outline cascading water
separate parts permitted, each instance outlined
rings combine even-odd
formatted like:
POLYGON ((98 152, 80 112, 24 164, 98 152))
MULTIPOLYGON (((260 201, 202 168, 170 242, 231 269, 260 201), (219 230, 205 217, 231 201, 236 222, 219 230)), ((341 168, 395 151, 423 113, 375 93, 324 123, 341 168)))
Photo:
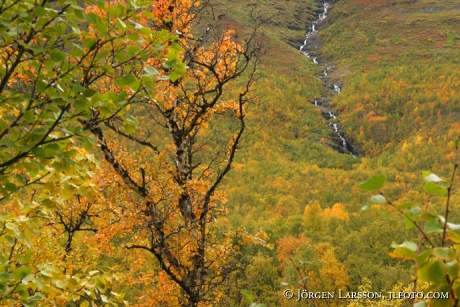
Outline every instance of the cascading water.
MULTIPOLYGON (((334 145, 339 152, 351 154, 354 156, 358 154, 354 146, 349 143, 343 135, 339 133, 340 125, 334 112, 326 107, 328 106, 328 101, 335 95, 339 94, 341 91, 341 87, 336 84, 329 84, 327 78, 331 66, 325 65, 324 69, 320 78, 325 83, 325 87, 329 89, 330 97, 322 97, 319 99, 315 99, 313 102, 316 107, 321 108, 323 117, 328 121, 328 125, 334 132, 337 136, 335 140, 336 144, 334 145)), ((321 22, 327 17, 330 4, 325 2, 323 2, 321 11, 318 16, 318 19, 316 20, 309 26, 303 43, 299 49, 305 56, 312 59, 313 63, 320 65, 318 57, 312 57, 312 53, 315 54, 317 46, 311 46, 310 39, 316 35, 318 35, 317 31, 319 26, 321 26, 321 22)))

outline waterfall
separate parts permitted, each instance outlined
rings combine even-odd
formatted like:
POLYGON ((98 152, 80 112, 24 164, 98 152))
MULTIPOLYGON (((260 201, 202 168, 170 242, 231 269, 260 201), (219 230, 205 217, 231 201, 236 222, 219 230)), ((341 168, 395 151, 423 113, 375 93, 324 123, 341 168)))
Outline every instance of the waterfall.
MULTIPOLYGON (((328 125, 333 131, 338 138, 337 141, 337 148, 340 152, 352 154, 354 158, 358 154, 353 145, 348 142, 343 134, 339 133, 340 126, 337 117, 332 110, 327 108, 329 99, 325 97, 326 99, 321 98, 320 100, 316 99, 312 102, 316 107, 321 108, 323 117, 325 117, 328 121, 328 125)), ((306 56, 311 59, 314 64, 319 64, 317 58, 311 56, 312 52, 316 52, 315 45, 309 47, 309 41, 312 36, 318 35, 318 26, 327 17, 328 13, 329 3, 323 3, 321 12, 318 14, 318 19, 308 26, 303 44, 298 49, 306 56)), ((329 70, 331 68, 326 65, 320 77, 325 84, 325 87, 329 89, 333 89, 332 95, 336 95, 340 93, 342 89, 339 85, 327 83, 329 70)))

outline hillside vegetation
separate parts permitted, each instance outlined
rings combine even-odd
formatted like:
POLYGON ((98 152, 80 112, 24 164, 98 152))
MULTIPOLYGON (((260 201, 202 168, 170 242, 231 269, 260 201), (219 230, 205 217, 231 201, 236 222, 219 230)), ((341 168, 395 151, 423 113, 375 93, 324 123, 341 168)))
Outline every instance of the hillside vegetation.
MULTIPOLYGON (((252 231, 266 230, 275 246, 274 250, 258 250, 257 258, 252 258, 253 250, 247 251, 247 262, 261 275, 266 274, 264 261, 278 268, 271 278, 273 289, 282 289, 279 283, 295 281, 298 276, 288 259, 302 259, 303 246, 314 249, 316 264, 303 269, 320 279, 308 286, 319 291, 345 285, 355 291, 368 277, 374 289, 388 291, 400 282, 406 285, 410 283, 412 276, 410 265, 393 260, 388 255, 392 241, 399 242, 417 237, 415 230, 405 230, 403 219, 396 211, 383 207, 377 207, 364 212, 360 209, 370 196, 358 189, 358 184, 374 174, 384 173, 389 177, 384 191, 399 203, 406 201, 424 202, 422 170, 430 170, 447 179, 450 175, 454 158, 452 142, 460 133, 459 77, 460 35, 458 28, 459 1, 335 1, 321 34, 323 42, 322 54, 335 68, 331 76, 343 84, 342 92, 334 98, 331 104, 339 116, 343 131, 362 152, 360 159, 338 153, 329 147, 331 133, 320 113, 310 102, 324 90, 317 77, 322 71, 298 51, 298 46, 287 46, 293 42, 301 44, 305 31, 296 31, 290 36, 285 34, 291 22, 287 8, 295 9, 295 2, 301 7, 301 1, 286 1, 286 10, 280 12, 276 21, 265 28, 268 38, 277 46, 269 51, 258 85, 260 104, 251 109, 250 121, 253 132, 248 135, 239 153, 238 162, 226 183, 231 226, 243 225, 252 231), (329 277, 320 271, 327 266, 324 258, 330 248, 337 262, 345 267, 347 278, 333 286, 321 284, 329 277), (285 247, 288 241, 295 246, 285 247), (281 49, 279 40, 285 43, 281 49), (331 215, 336 208, 339 212, 331 215)), ((257 299, 264 301, 270 291, 262 292, 253 284, 259 282, 246 276, 248 289, 260 294, 257 299)), ((310 21, 316 19, 316 14, 306 13, 310 21)), ((441 205, 442 199, 431 199, 434 204, 441 205)), ((231 7, 240 7, 238 1, 232 1, 231 7)), ((459 197, 456 191, 453 203, 458 203, 459 197)), ((278 295, 278 304, 287 304, 278 295)), ((259 8, 264 13, 264 1, 259 8)), ((454 211, 454 219, 460 216, 454 211)), ((260 287, 266 280, 261 278, 260 287)))
POLYGON ((386 295, 388 291, 445 291, 451 298, 419 306, 459 306, 460 296, 460 210, 458 138, 460 134, 460 0, 331 0, 327 18, 319 26, 319 66, 299 50, 310 23, 317 20, 323 1, 305 0, 211 0, 202 12, 199 0, 143 2, 102 1, 83 7, 79 1, 38 2, 5 0, 0 6, 0 42, 6 46, 0 53, 0 229, 0 306, 90 306, 247 307, 253 302, 273 306, 413 306, 414 300, 382 301, 332 298, 297 301, 297 291, 323 292, 372 291, 386 295), (337 136, 313 100, 327 96, 341 131, 360 154, 343 154, 334 149, 337 136), (341 91, 332 97, 330 85, 339 83, 341 91), (292 300, 282 296, 285 290, 294 290, 292 300), (328 66, 327 84, 321 76, 328 66), (21 14, 11 13, 10 5, 21 14))

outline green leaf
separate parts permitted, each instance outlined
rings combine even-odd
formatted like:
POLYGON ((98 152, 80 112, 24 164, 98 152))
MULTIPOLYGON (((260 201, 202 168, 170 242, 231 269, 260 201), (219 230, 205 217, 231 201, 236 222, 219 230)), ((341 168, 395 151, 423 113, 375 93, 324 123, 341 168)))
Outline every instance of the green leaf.
POLYGON ((16 239, 13 237, 9 235, 8 235, 6 236, 5 237, 5 238, 9 246, 14 246, 16 243, 16 239))
POLYGON ((442 281, 445 276, 446 272, 446 267, 444 263, 440 261, 436 261, 429 267, 428 272, 428 273, 431 278, 431 280, 437 282, 442 281))
POLYGON ((140 79, 136 79, 132 84, 131 82, 131 89, 135 92, 139 90, 141 84, 141 80, 140 79))
POLYGON ((11 279, 11 277, 9 273, 4 272, 0 272, 0 280, 7 280, 11 279))
POLYGON ((455 255, 454 251, 449 248, 445 247, 437 247, 433 249, 433 255, 440 259, 445 260, 450 260, 454 258, 455 256, 455 255))
MULTIPOLYGON (((20 296, 22 299, 26 299, 30 297, 27 287, 24 285, 20 285, 16 287, 15 290, 20 296)), ((24 303, 24 300, 20 300, 23 301, 24 303)))
POLYGON ((399 209, 404 210, 411 207, 414 203, 412 202, 406 202, 398 206, 399 209))
POLYGON ((119 18, 117 18, 117 19, 119 23, 122 27, 122 28, 126 28, 128 26, 119 18))
POLYGON ((10 196, 8 191, 6 189, 2 188, 0 188, 3 196, 6 200, 9 200, 10 196))
POLYGON ((8 182, 5 184, 5 188, 7 191, 14 192, 18 189, 17 188, 16 185, 13 183, 8 182))
POLYGON ((136 126, 129 124, 125 124, 127 125, 124 125, 123 129, 124 127, 124 129, 128 134, 132 134, 136 132, 136 126))
POLYGON ((435 282, 439 282, 445 277, 446 273, 446 265, 440 260, 429 260, 426 264, 419 269, 417 273, 420 279, 424 281, 435 282))
POLYGON ((32 269, 27 267, 20 267, 13 271, 12 276, 17 280, 21 280, 31 273, 32 271, 32 269))
POLYGON ((131 74, 129 74, 124 77, 122 79, 125 84, 130 84, 136 81, 137 79, 131 74))
MULTIPOLYGON (((18 238, 19 242, 20 242, 30 248, 31 246, 31 244, 28 237, 23 233, 22 232, 18 238)), ((24 262, 26 262, 25 260, 24 262)), ((22 255, 21 256, 22 258, 22 255)))
POLYGON ((86 89, 83 93, 84 97, 90 97, 94 95, 95 93, 96 95, 96 91, 92 89, 86 89))
POLYGON ((157 71, 154 67, 149 66, 145 66, 144 69, 147 73, 147 74, 151 76, 155 76, 159 75, 158 69, 157 71))
POLYGON ((393 242, 391 245, 391 247, 395 248, 399 247, 403 247, 407 248, 412 251, 417 251, 418 247, 416 243, 407 241, 402 242, 404 243, 398 245, 397 243, 393 242))
POLYGON ((37 306, 37 302, 43 300, 44 297, 39 293, 35 293, 34 296, 32 296, 26 299, 22 299, 21 302, 25 307, 33 307, 37 306))
POLYGON ((456 279, 460 270, 459 265, 459 263, 455 260, 452 261, 447 263, 446 264, 448 269, 448 273, 451 277, 452 280, 456 279))
POLYGON ((428 232, 426 233, 443 232, 443 228, 439 221, 437 220, 428 220, 430 221, 426 221, 424 225, 424 231, 428 232))
MULTIPOLYGON (((432 306, 435 307, 451 307, 452 305, 452 301, 447 298, 439 298, 441 299, 437 299, 433 300, 433 302, 432 306)), ((445 294, 449 294, 450 298, 452 296, 448 293, 451 293, 452 287, 447 283, 442 283, 436 287, 435 291, 438 292, 445 294)))
POLYGON ((423 266, 428 259, 431 254, 431 250, 428 250, 421 253, 417 256, 417 261, 418 267, 419 267, 423 266))
POLYGON ((182 75, 185 74, 186 71, 188 67, 185 64, 181 63, 174 68, 174 72, 178 74, 178 75, 182 75))
POLYGON ((249 303, 253 303, 253 296, 250 291, 244 289, 240 291, 241 295, 242 293, 243 295, 249 302, 249 303))
POLYGON ((446 187, 437 185, 435 182, 431 181, 425 183, 424 188, 425 192, 429 194, 437 194, 442 197, 443 196, 447 193, 447 189, 446 187))
POLYGON ((135 45, 131 45, 126 48, 126 51, 129 57, 133 57, 136 53, 140 51, 141 49, 140 47, 135 45))
POLYGON ((379 175, 377 175, 372 177, 368 180, 365 182, 360 184, 359 187, 363 190, 368 191, 372 191, 377 190, 381 188, 385 182, 387 177, 383 174, 379 175))
POLYGON ((460 297, 460 283, 457 278, 454 282, 454 284, 453 289, 457 289, 456 290, 455 292, 457 297, 460 297))
POLYGON ((10 289, 6 283, 0 282, 0 293, 5 295, 6 294, 8 293, 10 289))
POLYGON ((57 62, 61 62, 65 60, 66 57, 64 53, 60 51, 55 51, 51 53, 50 52, 50 57, 53 61, 57 62))
POLYGON ((72 91, 72 92, 76 93, 80 93, 85 91, 88 90, 84 87, 77 84, 76 84, 74 85, 73 85, 71 89, 72 91))
POLYGON ((83 44, 86 48, 91 49, 94 45, 96 42, 96 40, 95 39, 87 38, 89 39, 85 39, 83 43, 83 44))
POLYGON ((55 64, 55 62, 50 59, 46 60, 44 62, 46 68, 51 71, 53 68, 55 64))
POLYGON ((175 81, 179 79, 180 75, 175 71, 174 71, 170 73, 169 76, 170 80, 174 82, 175 81))
POLYGON ((138 122, 136 118, 135 117, 131 115, 127 115, 126 117, 126 121, 131 124, 136 125, 138 124, 138 122))
POLYGON ((24 117, 23 115, 24 119, 25 119, 29 122, 32 122, 34 118, 34 112, 33 110, 29 110, 24 112, 24 117))
POLYGON ((46 134, 47 133, 47 129, 46 129, 42 127, 38 128, 37 128, 32 131, 32 134, 38 136, 40 138, 46 134))
POLYGON ((70 27, 72 28, 73 32, 77 34, 81 34, 81 32, 80 28, 79 28, 75 26, 70 27))
POLYGON ((46 153, 44 149, 40 147, 36 147, 31 150, 34 155, 39 158, 44 158, 46 157, 46 153))
MULTIPOLYGON (((8 147, 15 148, 17 144, 16 143, 14 140, 8 139, 4 139, 0 141, 0 144, 5 145, 8 147)), ((3 148, 5 147, 3 146, 2 146, 3 148)))
MULTIPOLYGON (((454 232, 448 230, 447 232, 448 238, 454 242, 455 243, 460 243, 460 235, 454 232)), ((449 224, 451 223, 447 223, 448 228, 449 226, 449 224)))
POLYGON ((362 210, 364 210, 368 209, 371 205, 376 204, 385 203, 386 201, 385 197, 382 195, 376 195, 372 196, 369 202, 365 204, 362 208, 362 210))
POLYGON ((127 61, 127 57, 125 52, 123 51, 125 50, 122 50, 115 52, 115 56, 118 61, 121 62, 127 61))
POLYGON ((180 52, 184 51, 183 47, 179 44, 175 42, 174 41, 171 45, 172 48, 179 52, 180 52))
POLYGON ((44 299, 44 296, 40 293, 38 293, 40 292, 36 293, 31 297, 27 300, 30 302, 36 302, 44 299))
POLYGON ((94 137, 88 136, 87 137, 79 138, 79 141, 81 141, 85 149, 90 150, 94 147, 95 141, 94 137))
POLYGON ((59 145, 55 143, 52 143, 44 146, 46 150, 47 151, 52 152, 56 154, 58 154, 61 150, 60 146, 59 145))
POLYGON ((93 24, 97 22, 98 20, 98 16, 96 14, 92 13, 89 13, 84 15, 86 20, 90 23, 93 24))
POLYGON ((11 213, 9 212, 4 212, 0 213, 0 222, 3 222, 4 221, 11 216, 11 213))
POLYGON ((428 303, 426 302, 417 302, 419 303, 415 303, 414 306, 415 307, 428 307, 428 303))
POLYGON ((107 24, 103 22, 101 22, 98 20, 94 23, 94 27, 97 31, 99 33, 105 34, 107 31, 107 24))
POLYGON ((46 16, 46 12, 44 8, 40 6, 38 6, 34 8, 34 11, 35 15, 39 17, 46 16))
POLYGON ((177 51, 171 48, 168 51, 168 57, 167 55, 168 62, 169 62, 171 63, 167 65, 171 65, 172 63, 170 62, 173 62, 177 60, 178 59, 178 55, 177 51))
POLYGON ((5 222, 5 227, 8 229, 15 231, 17 230, 17 225, 15 223, 11 222, 7 222, 6 224, 5 222))
POLYGON ((74 10, 75 16, 79 19, 84 19, 84 16, 82 11, 78 8, 74 10))
POLYGON ((413 221, 407 216, 405 214, 404 218, 404 222, 406 225, 406 229, 412 229, 415 225, 413 221))
POLYGON ((135 33, 130 34, 128 36, 129 40, 131 40, 135 42, 143 41, 142 40, 139 36, 139 35, 135 33))

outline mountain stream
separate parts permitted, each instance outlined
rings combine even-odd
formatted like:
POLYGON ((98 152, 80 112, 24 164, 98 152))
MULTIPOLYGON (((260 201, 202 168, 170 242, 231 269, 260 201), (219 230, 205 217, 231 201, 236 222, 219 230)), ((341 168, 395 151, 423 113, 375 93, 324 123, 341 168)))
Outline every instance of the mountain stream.
POLYGON ((332 79, 329 78, 329 74, 335 67, 329 64, 328 64, 324 58, 317 56, 320 54, 319 31, 324 25, 323 20, 327 17, 330 4, 326 2, 322 2, 322 7, 317 19, 309 26, 303 43, 299 49, 303 54, 309 58, 316 64, 323 67, 322 73, 319 77, 322 81, 326 90, 326 94, 322 97, 313 100, 312 102, 316 107, 321 109, 322 116, 327 120, 328 125, 332 130, 334 134, 332 138, 333 143, 332 147, 342 153, 351 154, 354 156, 358 156, 358 150, 346 139, 344 134, 340 132, 340 122, 333 110, 329 108, 329 102, 334 96, 340 94, 341 88, 339 84, 334 84, 332 79))

